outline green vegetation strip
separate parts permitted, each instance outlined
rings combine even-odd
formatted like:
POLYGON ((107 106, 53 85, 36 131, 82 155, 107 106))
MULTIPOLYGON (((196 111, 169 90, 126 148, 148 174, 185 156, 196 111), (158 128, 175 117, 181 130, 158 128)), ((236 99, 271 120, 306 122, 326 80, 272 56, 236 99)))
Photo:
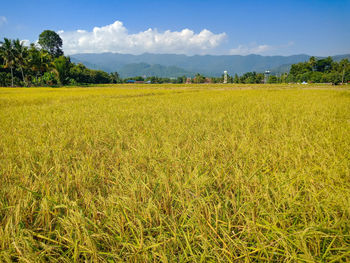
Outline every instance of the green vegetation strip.
POLYGON ((297 86, 253 86, 245 87, 217 85, 179 86, 136 85, 87 88, 34 88, 20 89, 0 88, 0 262, 90 262, 123 261, 202 262, 350 262, 350 91, 346 88, 334 88, 314 86, 310 89, 303 89, 297 86))

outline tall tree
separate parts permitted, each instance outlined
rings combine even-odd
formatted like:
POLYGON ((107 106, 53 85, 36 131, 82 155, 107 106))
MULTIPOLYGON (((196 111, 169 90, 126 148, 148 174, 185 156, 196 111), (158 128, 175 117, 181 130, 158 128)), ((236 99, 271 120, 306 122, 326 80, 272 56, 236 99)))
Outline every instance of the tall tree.
POLYGON ((38 80, 38 76, 42 76, 45 71, 49 70, 52 60, 50 55, 47 51, 43 50, 39 50, 32 42, 28 51, 28 60, 30 69, 34 72, 36 80, 38 80))
POLYGON ((15 58, 14 54, 13 45, 12 41, 10 39, 4 38, 4 42, 1 45, 0 49, 0 53, 3 58, 4 62, 4 67, 6 68, 10 68, 11 74, 11 85, 13 88, 14 82, 13 69, 15 62, 15 58))
POLYGON ((317 59, 313 56, 311 56, 309 60, 309 64, 311 65, 313 71, 314 70, 315 70, 317 59))
POLYGON ((235 83, 239 83, 239 78, 237 74, 237 72, 234 76, 233 82, 235 83))
POLYGON ((53 63, 54 67, 54 72, 56 73, 60 83, 62 85, 66 84, 68 81, 69 73, 71 65, 71 63, 69 57, 61 56, 57 58, 56 58, 53 63))
POLYGON ((331 69, 332 67, 333 59, 330 57, 326 57, 328 58, 321 59, 316 61, 316 70, 320 72, 324 72, 328 73, 331 69))
POLYGON ((110 73, 110 79, 112 83, 119 83, 120 81, 120 77, 118 72, 114 72, 110 73))
POLYGON ((63 55, 62 46, 63 42, 59 35, 55 32, 50 30, 45 30, 39 35, 39 39, 38 42, 43 49, 48 51, 52 57, 57 58, 63 55))
POLYGON ((27 64, 27 49, 19 39, 15 39, 17 40, 13 40, 13 48, 14 58, 16 63, 19 67, 21 71, 23 81, 26 86, 27 84, 25 79, 24 68, 27 64))
POLYGON ((342 76, 341 84, 344 84, 344 78, 347 67, 348 69, 350 65, 350 63, 348 59, 342 59, 339 63, 342 76))
POLYGON ((205 77, 203 76, 199 73, 198 72, 195 76, 194 81, 194 83, 204 83, 205 81, 205 77))

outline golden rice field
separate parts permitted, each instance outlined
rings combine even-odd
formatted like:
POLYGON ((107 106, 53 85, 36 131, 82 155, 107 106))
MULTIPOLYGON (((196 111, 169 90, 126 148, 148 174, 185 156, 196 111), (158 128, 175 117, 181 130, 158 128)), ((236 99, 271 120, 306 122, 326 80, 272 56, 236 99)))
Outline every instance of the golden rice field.
POLYGON ((236 86, 214 85, 121 85, 80 88, 0 88, 0 262, 350 262, 350 89, 327 86, 276 85, 236 86))

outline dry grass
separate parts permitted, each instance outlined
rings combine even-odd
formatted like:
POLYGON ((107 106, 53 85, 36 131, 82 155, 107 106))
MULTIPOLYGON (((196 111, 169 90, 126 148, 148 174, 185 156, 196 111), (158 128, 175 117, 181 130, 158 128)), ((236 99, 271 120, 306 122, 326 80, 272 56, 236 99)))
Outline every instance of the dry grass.
POLYGON ((317 88, 306 90, 297 86, 249 87, 214 85, 183 86, 179 85, 146 85, 132 86, 122 86, 91 88, 76 88, 0 89, 0 262, 38 262, 127 261, 136 262, 248 262, 274 261, 297 262, 350 262, 350 89, 317 88))

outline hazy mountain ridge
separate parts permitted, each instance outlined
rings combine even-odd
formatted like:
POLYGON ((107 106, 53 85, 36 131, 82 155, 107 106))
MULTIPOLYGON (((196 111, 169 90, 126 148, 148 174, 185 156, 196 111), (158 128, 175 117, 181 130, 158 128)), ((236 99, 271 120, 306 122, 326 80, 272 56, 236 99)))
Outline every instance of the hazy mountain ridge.
MULTIPOLYGON (((268 70, 275 73, 287 72, 292 64, 302 62, 309 60, 310 56, 305 54, 286 56, 272 56, 250 55, 245 56, 237 55, 223 55, 219 56, 209 55, 198 55, 192 56, 172 54, 155 54, 145 53, 140 55, 136 55, 113 53, 95 53, 87 54, 79 54, 71 55, 72 62, 82 63, 88 67, 94 69, 100 69, 109 72, 118 71, 122 77, 126 77, 140 75, 152 76, 152 74, 163 77, 176 77, 182 75, 192 75, 195 73, 199 73, 211 76, 220 76, 224 70, 228 71, 230 75, 236 74, 241 74, 252 71, 261 72, 268 70)), ((344 58, 350 58, 350 54, 333 56, 334 60, 338 61, 344 58)))
POLYGON ((155 64, 151 65, 146 63, 133 63, 131 64, 127 64, 121 68, 118 72, 122 78, 137 76, 147 76, 170 77, 178 77, 186 75, 187 76, 194 76, 194 73, 190 72, 178 67, 174 66, 164 66, 159 64, 155 64))

